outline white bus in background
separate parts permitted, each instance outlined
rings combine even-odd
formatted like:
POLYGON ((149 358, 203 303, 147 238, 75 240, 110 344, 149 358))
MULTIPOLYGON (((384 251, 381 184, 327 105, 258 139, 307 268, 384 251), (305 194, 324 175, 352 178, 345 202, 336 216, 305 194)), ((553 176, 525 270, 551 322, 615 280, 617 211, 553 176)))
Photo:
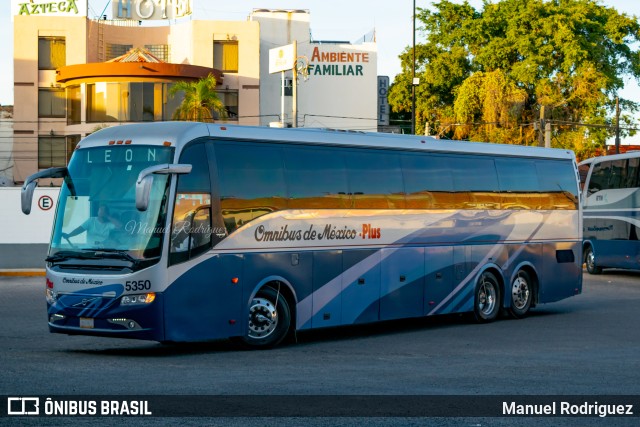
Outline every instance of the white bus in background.
POLYGON ((600 274, 603 268, 640 269, 640 193, 639 188, 640 152, 630 152, 623 154, 613 155, 594 158, 583 161, 579 165, 583 195, 584 259, 589 274, 600 274))
POLYGON ((471 311, 479 321, 492 321, 504 310, 520 318, 537 304, 556 301, 582 292, 582 236, 577 167, 572 151, 516 146, 443 141, 428 137, 302 129, 277 129, 177 122, 115 126, 95 133, 80 142, 67 167, 40 172, 24 182, 23 212, 30 212, 32 192, 39 177, 64 177, 47 262, 46 290, 49 328, 53 332, 156 340, 161 342, 194 341, 236 337, 255 347, 270 347, 299 330, 471 311))

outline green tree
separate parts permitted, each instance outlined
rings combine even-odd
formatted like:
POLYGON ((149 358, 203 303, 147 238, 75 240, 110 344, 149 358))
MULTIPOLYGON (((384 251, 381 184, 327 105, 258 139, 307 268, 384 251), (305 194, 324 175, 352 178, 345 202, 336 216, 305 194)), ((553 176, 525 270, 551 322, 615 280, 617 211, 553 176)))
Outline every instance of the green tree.
POLYGON ((173 98, 179 92, 184 93, 184 97, 181 103, 172 116, 174 120, 199 121, 213 121, 215 112, 221 118, 226 118, 226 110, 224 105, 218 96, 216 89, 216 79, 211 73, 208 76, 193 82, 181 81, 178 82, 170 88, 169 93, 173 98))
MULTIPOLYGON (((640 26, 637 19, 600 4, 595 0, 504 0, 493 3, 486 0, 480 12, 465 2, 460 4, 442 0, 429 9, 418 9, 417 15, 425 41, 416 46, 416 76, 421 79, 416 91, 416 130, 422 134, 427 124, 444 136, 496 142, 527 144, 537 143, 537 133, 532 125, 539 119, 542 106, 553 124, 553 146, 579 149, 586 152, 603 144, 613 130, 606 127, 582 127, 574 124, 611 125, 616 94, 624 85, 623 78, 626 74, 640 80, 640 52, 632 47, 640 40, 640 26)), ((412 48, 408 47, 400 56, 403 70, 390 88, 389 101, 394 111, 411 111, 412 48)), ((640 105, 633 100, 621 99, 622 108, 627 113, 637 112, 640 105)))

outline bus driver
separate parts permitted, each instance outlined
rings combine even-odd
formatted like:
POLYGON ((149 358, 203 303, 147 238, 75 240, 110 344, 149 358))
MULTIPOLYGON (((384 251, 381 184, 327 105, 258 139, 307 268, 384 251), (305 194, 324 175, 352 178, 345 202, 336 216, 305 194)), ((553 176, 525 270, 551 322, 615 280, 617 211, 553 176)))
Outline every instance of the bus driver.
POLYGON ((109 208, 104 204, 100 204, 98 210, 98 215, 95 217, 90 217, 81 225, 69 233, 62 233, 62 237, 67 240, 71 237, 78 235, 86 231, 87 233, 87 243, 99 245, 104 243, 109 237, 111 231, 121 227, 123 225, 116 218, 110 215, 109 208))

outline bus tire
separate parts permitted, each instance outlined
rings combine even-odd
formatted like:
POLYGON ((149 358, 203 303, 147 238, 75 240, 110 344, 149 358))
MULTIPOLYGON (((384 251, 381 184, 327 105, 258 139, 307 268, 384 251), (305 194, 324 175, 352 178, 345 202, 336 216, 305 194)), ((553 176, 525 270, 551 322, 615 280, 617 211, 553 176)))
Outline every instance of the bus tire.
POLYGON ((602 273, 602 267, 597 266, 596 263, 595 255, 591 246, 587 246, 584 259, 585 261, 587 271, 589 274, 596 275, 602 273))
POLYGON ((474 309, 475 318, 479 322, 489 322, 496 319, 500 311, 501 307, 500 303, 501 299, 500 284, 495 275, 490 272, 483 272, 475 286, 474 309))
POLYGON ((515 318, 521 318, 527 315, 532 303, 533 297, 533 291, 534 289, 532 280, 529 274, 524 270, 519 270, 511 284, 511 302, 509 310, 510 314, 515 318))
POLYGON ((250 347, 255 348, 268 348, 273 347, 280 343, 287 335, 291 321, 291 315, 288 303, 283 294, 270 287, 264 287, 258 291, 252 300, 249 309, 247 332, 243 339, 244 343, 250 347))

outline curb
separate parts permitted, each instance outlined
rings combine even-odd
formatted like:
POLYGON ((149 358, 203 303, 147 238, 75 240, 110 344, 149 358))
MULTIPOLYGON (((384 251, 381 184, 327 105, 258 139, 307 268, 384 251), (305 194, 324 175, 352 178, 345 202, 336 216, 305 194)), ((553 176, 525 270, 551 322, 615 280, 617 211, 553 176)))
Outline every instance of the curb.
POLYGON ((35 276, 45 276, 46 274, 45 269, 29 269, 19 270, 0 270, 0 277, 14 277, 35 276))

